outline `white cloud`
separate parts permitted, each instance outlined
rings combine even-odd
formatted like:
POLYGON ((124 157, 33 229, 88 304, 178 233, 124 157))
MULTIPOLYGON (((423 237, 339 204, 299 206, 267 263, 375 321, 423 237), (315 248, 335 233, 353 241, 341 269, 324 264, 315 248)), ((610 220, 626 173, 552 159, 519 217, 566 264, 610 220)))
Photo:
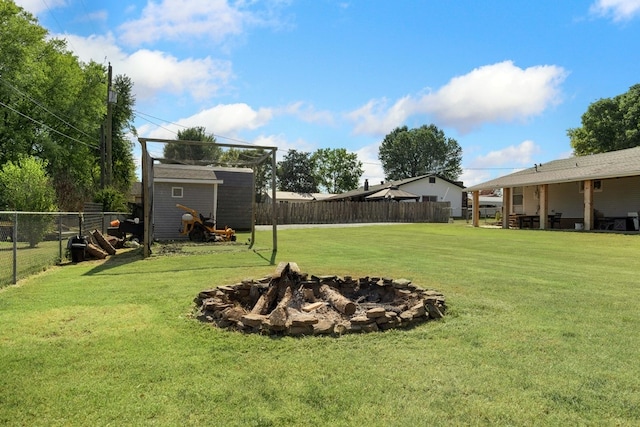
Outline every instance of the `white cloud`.
POLYGON ((375 143, 363 147, 355 152, 358 156, 358 160, 362 162, 364 172, 361 178, 361 185, 363 185, 365 179, 367 179, 370 185, 376 185, 385 180, 384 171, 381 163, 378 157, 380 143, 375 143))
POLYGON ((526 140, 517 145, 512 145, 499 150, 495 150, 483 155, 477 156, 466 165, 460 178, 464 183, 465 186, 472 186, 488 180, 520 170, 519 166, 526 167, 531 167, 536 162, 534 156, 541 152, 540 147, 531 140, 526 140), (502 169, 505 167, 510 169, 502 169))
POLYGON ((225 135, 233 135, 242 130, 251 130, 259 128, 267 124, 273 117, 273 113, 271 109, 266 108, 254 109, 248 105, 243 103, 219 105, 203 110, 196 114, 180 121, 179 123, 189 127, 198 126, 206 126, 207 130, 215 134, 225 135))
POLYGON ((640 13, 640 0, 598 0, 590 6, 590 12, 595 15, 610 18, 615 22, 630 20, 639 15, 640 13))
POLYGON ((276 161, 281 161, 290 149, 296 150, 300 152, 313 152, 318 148, 304 139, 299 138, 294 141, 289 140, 281 134, 275 134, 273 135, 261 135, 252 140, 252 145, 263 146, 277 147, 276 157, 276 161))
POLYGON ((67 6, 67 2, 64 0, 50 0, 46 2, 39 0, 13 0, 17 5, 23 8, 33 14, 36 15, 41 12, 59 7, 67 6))
POLYGON ((567 72, 561 67, 550 65, 535 66, 524 69, 515 66, 511 60, 480 67, 463 76, 454 77, 450 82, 435 92, 420 96, 404 96, 389 108, 385 99, 371 101, 346 116, 355 123, 354 133, 382 135, 403 124, 409 117, 420 114, 431 115, 436 125, 452 127, 462 133, 466 133, 487 123, 511 122, 526 119, 539 114, 552 105, 558 104, 561 100, 559 85, 566 79, 567 72))
POLYGON ((358 109, 347 114, 347 119, 355 123, 353 133, 358 134, 384 135, 390 132, 395 128, 402 125, 406 120, 410 116, 417 112, 417 101, 413 98, 408 96, 399 100, 389 108, 387 99, 372 100, 358 109))
POLYGON ((140 18, 126 22, 119 27, 120 39, 129 45, 135 46, 146 43, 151 43, 161 40, 180 40, 198 38, 204 38, 219 43, 231 36, 238 36, 244 33, 247 26, 279 25, 276 11, 281 2, 270 2, 261 10, 256 10, 258 3, 254 2, 241 1, 230 3, 226 0, 163 0, 159 2, 149 1, 141 14, 140 18))
POLYGON ((115 74, 125 74, 132 79, 135 85, 135 93, 137 98, 142 100, 152 98, 158 93, 163 92, 180 95, 187 92, 196 100, 206 99, 214 95, 233 78, 231 62, 218 60, 208 57, 197 59, 188 58, 181 60, 165 52, 142 49, 128 55, 117 46, 113 35, 84 37, 66 34, 55 36, 67 39, 70 47, 81 60, 87 62, 92 59, 97 62, 104 63, 107 58, 112 63, 115 74))
POLYGON ((310 123, 326 125, 333 125, 335 121, 333 113, 326 111, 317 111, 313 106, 303 102, 296 102, 278 110, 278 113, 282 114, 282 113, 294 116, 299 119, 305 122, 310 123))
POLYGON ((478 156, 470 163, 475 167, 486 167, 484 168, 497 167, 507 165, 523 165, 532 166, 534 162, 533 156, 541 151, 539 146, 529 139, 517 145, 512 145, 502 149, 489 152, 485 155, 478 156))
POLYGON ((229 137, 234 137, 240 131, 257 129, 267 124, 273 118, 273 113, 270 109, 264 108, 256 110, 245 104, 239 103, 235 104, 218 105, 201 111, 191 116, 180 119, 172 123, 165 123, 153 128, 150 126, 144 126, 140 128, 138 133, 148 138, 171 139, 175 139, 177 132, 185 128, 197 127, 204 126, 207 133, 229 137))
POLYGON ((559 86, 565 79, 566 73, 562 67, 548 65, 536 66, 523 69, 516 67, 510 60, 496 64, 480 67, 463 76, 453 78, 449 83, 433 94, 426 95, 421 103, 427 112, 433 114, 436 120, 442 124, 456 128, 462 132, 467 132, 488 122, 509 122, 523 119, 540 114, 550 106, 560 102, 560 93, 559 86))

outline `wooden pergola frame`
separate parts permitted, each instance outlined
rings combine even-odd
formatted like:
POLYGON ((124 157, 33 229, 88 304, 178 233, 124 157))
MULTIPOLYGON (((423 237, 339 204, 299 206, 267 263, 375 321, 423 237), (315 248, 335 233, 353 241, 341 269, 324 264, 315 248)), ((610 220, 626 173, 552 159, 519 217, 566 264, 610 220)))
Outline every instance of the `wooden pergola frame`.
MULTIPOLYGON (((137 138, 142 147, 142 187, 144 228, 143 249, 143 256, 146 257, 150 256, 151 252, 150 246, 152 241, 152 228, 150 225, 152 220, 153 192, 153 161, 162 159, 152 157, 149 153, 147 146, 148 143, 157 143, 166 144, 171 143, 183 145, 213 145, 221 147, 256 150, 267 150, 268 153, 254 160, 246 163, 255 166, 262 163, 271 155, 272 169, 272 197, 273 203, 272 226, 273 246, 272 250, 271 263, 275 263, 275 256, 277 252, 277 221, 276 198, 276 155, 277 147, 261 146, 251 146, 240 144, 179 140, 174 140, 151 138, 137 138)), ((255 219, 256 203, 254 194, 252 194, 252 207, 251 236, 249 248, 252 248, 255 242, 255 219)), ((255 171, 252 180, 253 191, 255 192, 255 171)), ((207 164, 216 163, 212 160, 202 162, 207 164)))

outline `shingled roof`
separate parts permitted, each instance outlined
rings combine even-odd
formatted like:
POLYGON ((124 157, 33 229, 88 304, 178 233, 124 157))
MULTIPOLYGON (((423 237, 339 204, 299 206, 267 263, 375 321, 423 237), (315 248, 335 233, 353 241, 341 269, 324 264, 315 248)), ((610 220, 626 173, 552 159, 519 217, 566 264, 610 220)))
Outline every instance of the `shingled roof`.
POLYGON ((184 165, 172 164, 155 164, 153 168, 154 174, 154 180, 159 182, 164 181, 177 181, 197 183, 214 183, 219 181, 217 178, 213 168, 206 166, 184 165))
POLYGON ((400 187, 406 184, 429 177, 436 177, 464 189, 464 185, 460 182, 451 181, 436 174, 426 174, 421 176, 386 182, 382 182, 381 184, 370 184, 367 189, 363 187, 332 196, 323 200, 330 201, 344 200, 351 199, 366 198, 366 197, 384 189, 394 187, 400 187))
POLYGON ((553 184, 598 179, 605 179, 640 175, 640 147, 633 148, 603 153, 557 160, 542 164, 501 177, 465 189, 470 192, 488 189, 505 188, 546 184, 553 184))

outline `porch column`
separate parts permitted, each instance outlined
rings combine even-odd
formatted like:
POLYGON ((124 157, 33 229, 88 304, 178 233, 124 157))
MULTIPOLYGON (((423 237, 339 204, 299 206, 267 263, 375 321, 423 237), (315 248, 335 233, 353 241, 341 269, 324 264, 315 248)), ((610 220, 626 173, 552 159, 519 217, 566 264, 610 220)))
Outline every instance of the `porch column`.
POLYGON ((539 186, 539 198, 540 206, 539 210, 540 220, 540 229, 544 230, 548 228, 548 184, 544 184, 539 186))
POLYGON ((217 225, 217 205, 218 199, 217 201, 218 193, 218 184, 214 184, 214 188, 213 205, 213 219, 215 226, 216 230, 218 228, 217 225))
POLYGON ((593 220, 593 180, 585 180, 584 183, 584 230, 592 230, 594 225, 593 220))
POLYGON ((473 227, 479 227, 479 191, 474 191, 472 194, 472 223, 473 227))
POLYGON ((503 204, 502 227, 504 229, 509 229, 509 217, 511 213, 512 207, 512 188, 503 188, 503 204))

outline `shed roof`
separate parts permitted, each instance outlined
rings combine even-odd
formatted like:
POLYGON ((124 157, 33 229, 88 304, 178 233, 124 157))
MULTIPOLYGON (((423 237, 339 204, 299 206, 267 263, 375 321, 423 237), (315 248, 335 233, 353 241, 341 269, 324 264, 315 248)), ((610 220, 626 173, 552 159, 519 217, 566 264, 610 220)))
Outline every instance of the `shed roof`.
POLYGON ((640 175, 640 146, 634 148, 557 160, 542 164, 507 175, 467 188, 467 191, 475 191, 488 189, 503 188, 581 181, 595 179, 602 179, 633 176, 640 175))
POLYGON ((218 180, 212 167, 206 166, 185 165, 175 164, 156 164, 153 166, 154 176, 154 180, 158 182, 171 182, 194 183, 213 184, 218 183, 222 183, 222 181, 218 180))

